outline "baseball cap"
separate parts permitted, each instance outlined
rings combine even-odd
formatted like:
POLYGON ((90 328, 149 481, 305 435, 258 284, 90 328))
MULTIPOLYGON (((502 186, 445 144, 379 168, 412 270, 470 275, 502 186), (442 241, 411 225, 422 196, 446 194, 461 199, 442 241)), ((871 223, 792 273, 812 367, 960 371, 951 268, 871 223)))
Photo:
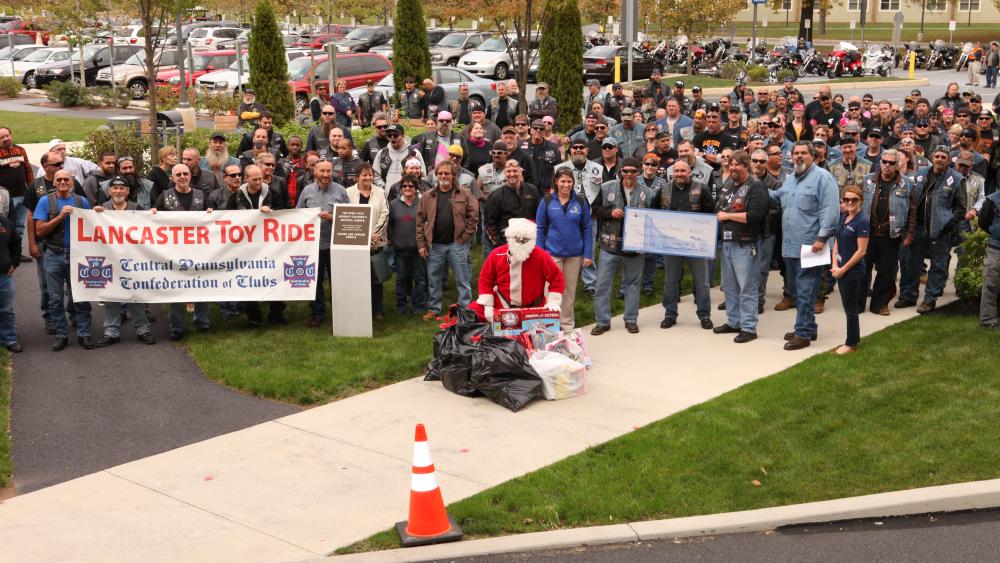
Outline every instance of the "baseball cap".
POLYGON ((700 85, 696 85, 692 87, 692 92, 698 92, 702 91, 702 89, 700 85))
POLYGON ((826 142, 820 139, 816 139, 812 140, 813 147, 821 147, 819 146, 825 147, 827 146, 826 142))
POLYGON ((964 129, 963 129, 960 135, 961 136, 963 137, 976 138, 977 136, 976 132, 972 129, 968 128, 964 129))
POLYGON ((544 128, 545 126, 545 122, 541 119, 536 119, 531 122, 530 126, 533 128, 544 128))
POLYGON ((784 83, 791 83, 795 81, 795 80, 796 79, 791 76, 785 76, 783 80, 784 83))
POLYGON ((403 134, 404 131, 402 126, 398 124, 390 124, 385 128, 385 132, 387 135, 392 133, 403 134))
POLYGON ((505 142, 501 141, 495 141, 492 146, 492 150, 499 151, 503 151, 505 152, 509 150, 507 145, 505 142))
POLYGON ((922 92, 918 89, 913 89, 910 94, 912 97, 917 98, 922 97, 922 92))
POLYGON ((120 176, 114 176, 109 182, 109 187, 120 186, 124 186, 128 187, 128 185, 124 178, 120 176))
POLYGON ((464 151, 461 146, 462 145, 457 144, 453 144, 448 147, 448 151, 449 155, 464 156, 464 151))
POLYGON ((914 120, 913 125, 916 127, 925 126, 929 126, 929 120, 926 118, 918 118, 914 120))
POLYGON ((766 139, 763 135, 759 134, 751 134, 749 138, 750 141, 765 141, 766 139))
POLYGON ((913 127, 912 125, 907 123, 900 126, 900 132, 913 132, 913 127))
POLYGON ((656 134, 655 139, 658 140, 664 138, 671 138, 671 134, 669 132, 665 131, 660 131, 656 134))
POLYGON ((848 103, 848 108, 851 109, 860 109, 862 104, 858 101, 852 101, 848 103))
POLYGON ((956 110, 955 113, 956 116, 971 116, 971 112, 967 107, 963 107, 956 110))
POLYGON ((973 166, 973 154, 969 151, 960 151, 960 152, 956 160, 956 164, 960 164, 968 166, 973 166))
POLYGON ((652 70, 651 76, 661 76, 662 72, 660 68, 656 67, 652 70))
POLYGON ((602 140, 602 147, 610 145, 615 147, 619 146, 615 138, 611 137, 607 137, 602 140))
POLYGON ((573 147, 587 147, 588 145, 587 141, 585 139, 581 138, 576 138, 578 139, 571 140, 570 146, 573 147))
POLYGON ((685 85, 683 81, 682 80, 678 80, 674 82, 674 87, 679 87, 683 88, 685 85))
POLYGON ((586 118, 589 119, 598 119, 598 117, 596 113, 592 112, 588 112, 586 115, 586 118))
POLYGON ((634 113, 631 111, 626 111, 622 113, 621 117, 624 122, 624 120, 628 120, 630 121, 634 120, 634 113))
POLYGON ((57 138, 58 139, 52 139, 48 144, 48 148, 50 151, 56 146, 65 144, 65 141, 62 140, 57 138))
POLYGON ((408 83, 415 83, 416 81, 415 77, 413 76, 408 76, 405 78, 405 82, 408 83))
POLYGON ((536 86, 536 89, 548 89, 549 85, 545 82, 538 82, 536 86))
POLYGON ((614 82, 612 86, 612 89, 619 89, 623 88, 622 84, 618 82, 614 82))
POLYGON ((991 118, 995 117, 994 116, 993 113, 989 110, 985 108, 983 108, 979 113, 980 116, 987 116, 991 118))
POLYGON ((741 110, 737 107, 733 106, 731 106, 728 111, 728 113, 733 114, 733 113, 737 114, 741 114, 741 110))
POLYGON ((255 95, 255 91, 251 88, 246 88, 243 90, 243 94, 246 95, 255 95))
POLYGON ((440 111, 437 115, 437 120, 451 120, 453 119, 453 115, 448 111, 440 111))
POLYGON ((875 137, 882 138, 882 132, 880 128, 876 127, 869 129, 867 136, 870 137, 875 137))
POLYGON ((510 125, 509 125, 502 127, 501 133, 504 134, 510 133, 513 134, 517 134, 517 132, 516 128, 510 125))
POLYGON ((484 106, 480 102, 476 100, 469 101, 468 107, 470 112, 485 112, 484 106))
POLYGON ((720 107, 718 103, 710 103, 712 104, 708 104, 706 108, 706 112, 717 113, 721 112, 720 111, 720 107))
POLYGON ((219 140, 226 141, 227 139, 225 135, 217 132, 213 134, 210 138, 210 140, 219 140))
POLYGON ((856 145, 858 141, 855 138, 851 137, 843 137, 840 141, 840 146, 847 145, 856 145))
POLYGON ((849 123, 843 128, 843 132, 848 133, 860 133, 861 131, 860 127, 855 123, 849 123))
POLYGON ((596 79, 590 79, 586 81, 586 86, 590 87, 591 86, 595 86, 600 87, 600 82, 596 79))

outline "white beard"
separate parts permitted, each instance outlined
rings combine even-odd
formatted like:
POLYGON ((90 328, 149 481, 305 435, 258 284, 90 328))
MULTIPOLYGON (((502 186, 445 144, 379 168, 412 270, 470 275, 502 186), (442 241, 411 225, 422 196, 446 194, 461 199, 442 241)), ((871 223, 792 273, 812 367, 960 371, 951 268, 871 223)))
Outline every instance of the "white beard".
POLYGON ((223 166, 227 163, 229 157, 228 152, 226 149, 215 151, 217 150, 209 149, 206 153, 206 160, 211 170, 221 170, 223 166))
POLYGON ((514 241, 508 241, 509 247, 508 252, 509 261, 512 263, 520 263, 527 260, 535 246, 534 241, 521 244, 514 241))

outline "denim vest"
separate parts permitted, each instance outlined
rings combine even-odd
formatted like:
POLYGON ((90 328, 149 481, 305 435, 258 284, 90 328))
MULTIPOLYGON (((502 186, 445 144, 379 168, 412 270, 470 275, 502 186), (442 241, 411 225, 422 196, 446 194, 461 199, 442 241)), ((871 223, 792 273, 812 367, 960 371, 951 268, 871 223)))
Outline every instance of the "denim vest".
MULTIPOLYGON (((901 236, 906 227, 910 203, 910 193, 912 189, 912 183, 904 176, 898 175, 895 187, 891 190, 888 203, 889 209, 889 222, 890 238, 897 238, 901 236)), ((873 173, 866 176, 863 185, 864 198, 862 210, 866 215, 872 216, 871 208, 879 179, 878 173, 873 173)))
MULTIPOLYGON (((930 238, 937 239, 949 227, 953 217, 953 210, 955 197, 963 197, 963 202, 966 195, 963 191, 963 176, 956 171, 949 168, 937 178, 937 186, 933 191, 933 199, 927 201, 925 205, 930 207, 930 238)), ((917 171, 913 188, 915 197, 919 201, 925 191, 929 173, 933 167, 926 167, 917 171)), ((923 222, 923 218, 918 218, 918 223, 923 222)))

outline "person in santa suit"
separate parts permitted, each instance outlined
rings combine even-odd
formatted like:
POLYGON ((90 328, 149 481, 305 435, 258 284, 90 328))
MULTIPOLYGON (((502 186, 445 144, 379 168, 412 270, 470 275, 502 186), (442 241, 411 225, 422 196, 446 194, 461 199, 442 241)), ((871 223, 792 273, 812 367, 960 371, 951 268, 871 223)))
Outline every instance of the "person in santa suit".
POLYGON ((507 308, 544 307, 552 311, 560 311, 564 283, 563 274, 551 256, 543 249, 536 247, 536 226, 532 221, 521 218, 512 218, 504 234, 509 244, 496 247, 486 259, 480 272, 478 288, 479 298, 471 306, 482 319, 492 323, 494 307, 507 308))

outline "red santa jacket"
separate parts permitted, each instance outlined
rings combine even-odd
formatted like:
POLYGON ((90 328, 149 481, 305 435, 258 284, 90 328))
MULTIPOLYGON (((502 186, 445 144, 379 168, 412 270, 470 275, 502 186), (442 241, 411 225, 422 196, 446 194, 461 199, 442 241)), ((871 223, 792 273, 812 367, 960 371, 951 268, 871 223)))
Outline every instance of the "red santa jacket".
POLYGON ((564 288, 564 277, 556 263, 546 251, 536 246, 526 261, 512 265, 508 258, 508 244, 496 248, 486 259, 480 272, 478 286, 479 300, 470 306, 483 318, 484 308, 537 307, 552 305, 558 308, 564 288))

